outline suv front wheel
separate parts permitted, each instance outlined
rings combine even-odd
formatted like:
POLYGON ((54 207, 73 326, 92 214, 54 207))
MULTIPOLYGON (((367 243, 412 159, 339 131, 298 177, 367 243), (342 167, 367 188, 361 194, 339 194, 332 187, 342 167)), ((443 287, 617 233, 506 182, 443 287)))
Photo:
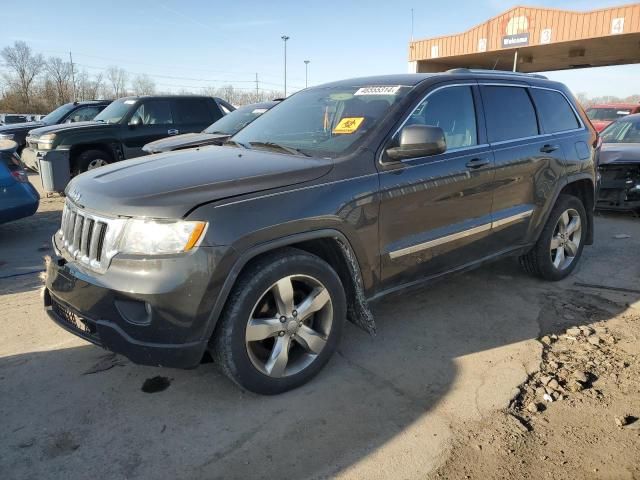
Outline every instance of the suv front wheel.
POLYGON ((568 276, 576 266, 582 253, 587 233, 587 215, 583 204, 580 199, 574 196, 564 194, 559 197, 535 246, 526 254, 520 257, 520 263, 527 272, 547 280, 554 281, 560 280, 568 276))
POLYGON ((84 172, 110 164, 112 160, 111 156, 102 150, 86 150, 78 155, 74 163, 73 174, 74 176, 84 172))
POLYGON ((294 388, 307 382, 321 370, 337 347, 346 314, 346 297, 340 278, 330 265, 318 257, 294 248, 289 248, 264 256, 242 273, 229 298, 212 342, 213 357, 228 377, 246 389, 261 394, 277 394, 294 388))

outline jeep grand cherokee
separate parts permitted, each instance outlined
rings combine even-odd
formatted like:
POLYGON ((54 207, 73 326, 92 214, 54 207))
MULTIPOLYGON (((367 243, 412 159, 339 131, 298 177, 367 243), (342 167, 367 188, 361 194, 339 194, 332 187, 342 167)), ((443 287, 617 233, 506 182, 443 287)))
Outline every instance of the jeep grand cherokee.
POLYGON ((367 303, 386 294, 509 255, 519 256, 524 269, 546 280, 561 280, 574 269, 586 244, 592 243, 597 135, 566 86, 537 76, 456 69, 447 73, 382 76, 340 81, 297 92, 243 129, 223 146, 164 153, 111 165, 76 177, 69 185, 61 228, 53 238, 56 255, 48 264, 44 303, 50 317, 68 331, 142 364, 189 368, 197 365, 208 350, 227 376, 246 389, 265 394, 282 392, 305 383, 322 368, 334 352, 346 318, 372 333, 376 327, 367 303))

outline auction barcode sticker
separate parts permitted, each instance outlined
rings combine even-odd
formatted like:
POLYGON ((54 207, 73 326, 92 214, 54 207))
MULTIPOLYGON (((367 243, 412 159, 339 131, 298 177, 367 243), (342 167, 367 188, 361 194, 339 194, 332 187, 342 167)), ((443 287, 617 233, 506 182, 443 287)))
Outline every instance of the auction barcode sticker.
POLYGON ((397 86, 372 86, 359 88, 354 94, 354 96, 363 95, 394 95, 400 90, 401 86, 399 85, 397 86))

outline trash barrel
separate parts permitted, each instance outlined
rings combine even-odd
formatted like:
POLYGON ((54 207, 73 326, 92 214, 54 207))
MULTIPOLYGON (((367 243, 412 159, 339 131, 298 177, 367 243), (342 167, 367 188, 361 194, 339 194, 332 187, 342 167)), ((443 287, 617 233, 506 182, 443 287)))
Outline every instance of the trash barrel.
POLYGON ((45 156, 38 158, 39 172, 43 188, 45 192, 63 192, 70 179, 70 165, 68 151, 49 151, 45 156))

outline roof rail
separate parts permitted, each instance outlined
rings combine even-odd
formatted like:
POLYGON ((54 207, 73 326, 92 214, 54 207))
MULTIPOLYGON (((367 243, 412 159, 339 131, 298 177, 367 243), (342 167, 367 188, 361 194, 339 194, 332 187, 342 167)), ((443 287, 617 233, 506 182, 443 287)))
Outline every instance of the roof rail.
POLYGON ((508 71, 498 70, 479 69, 457 68, 447 70, 447 73, 462 74, 466 73, 471 74, 485 74, 506 75, 521 76, 538 78, 543 79, 547 79, 549 78, 541 74, 529 73, 525 73, 508 71))

